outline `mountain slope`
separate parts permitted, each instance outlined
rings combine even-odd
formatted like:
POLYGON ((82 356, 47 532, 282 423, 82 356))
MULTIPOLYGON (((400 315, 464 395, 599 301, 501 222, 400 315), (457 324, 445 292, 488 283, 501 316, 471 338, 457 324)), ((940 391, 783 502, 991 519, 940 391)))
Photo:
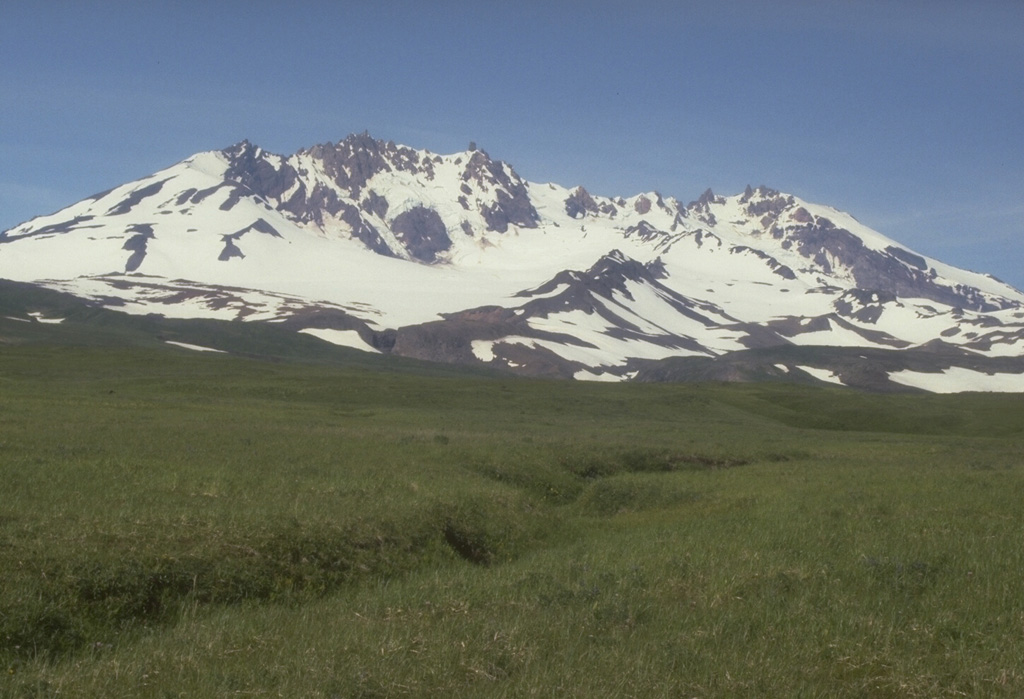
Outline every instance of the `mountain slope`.
MULTIPOLYGON (((283 157, 244 141, 224 150, 200 153, 146 178, 131 182, 0 233, 0 277, 56 288, 124 312, 275 323, 337 344, 439 361, 489 365, 527 374, 612 379, 657 375, 649 363, 688 357, 719 358, 745 350, 810 346, 918 350, 944 359, 933 369, 983 371, 986 359, 1000 358, 998 373, 1017 391, 1014 364, 1024 353, 1024 294, 988 276, 961 270, 906 249, 844 213, 760 186, 727 198, 708 191, 688 205, 654 192, 616 199, 592 195, 584 189, 526 182, 508 165, 475 148, 444 156, 359 134, 283 157)), ((901 385, 895 369, 873 382, 882 389, 901 385)), ((903 383, 928 388, 929 381, 913 377, 903 383)), ((964 383, 991 391, 991 380, 964 383)))

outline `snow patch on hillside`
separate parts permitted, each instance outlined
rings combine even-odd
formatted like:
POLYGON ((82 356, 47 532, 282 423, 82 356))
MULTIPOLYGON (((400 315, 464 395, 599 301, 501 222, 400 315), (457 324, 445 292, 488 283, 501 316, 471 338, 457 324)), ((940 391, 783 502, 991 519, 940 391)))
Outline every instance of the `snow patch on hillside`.
POLYGON ((936 393, 955 393, 971 391, 986 392, 1024 392, 1024 374, 990 374, 961 367, 950 367, 944 371, 936 373, 930 373, 905 370, 891 373, 889 377, 892 381, 908 386, 936 393))
POLYGON ((364 341, 357 331, 353 330, 345 330, 314 328, 304 328, 298 332, 313 336, 332 344, 374 353, 379 353, 379 350, 364 341))
POLYGON ((178 347, 195 351, 222 353, 226 353, 222 350, 216 349, 194 344, 168 340, 164 343, 178 347))
POLYGON ((839 385, 845 385, 840 378, 835 372, 827 369, 822 369, 808 366, 798 365, 797 368, 809 374, 818 380, 839 385))

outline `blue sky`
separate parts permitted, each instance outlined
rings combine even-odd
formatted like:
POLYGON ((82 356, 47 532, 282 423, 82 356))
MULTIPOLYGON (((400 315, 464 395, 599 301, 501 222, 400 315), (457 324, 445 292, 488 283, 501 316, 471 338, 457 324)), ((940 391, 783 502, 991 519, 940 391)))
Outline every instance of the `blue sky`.
POLYGON ((848 211, 861 221, 917 251, 1024 286, 1024 3, 1020 0, 867 0, 671 2, 482 2, 193 2, 6 0, 0 8, 0 230, 167 166, 199 151, 225 147, 244 138, 283 155, 357 131, 442 153, 465 149, 471 140, 533 181, 585 186, 592 193, 624 196, 653 189, 689 202, 709 186, 721 194, 740 193, 746 184, 763 184, 848 211))

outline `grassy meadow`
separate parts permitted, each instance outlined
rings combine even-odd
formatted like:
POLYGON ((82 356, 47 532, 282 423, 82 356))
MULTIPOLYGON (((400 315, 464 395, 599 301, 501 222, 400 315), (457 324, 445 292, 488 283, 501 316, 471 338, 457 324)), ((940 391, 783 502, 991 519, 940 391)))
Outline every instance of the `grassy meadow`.
POLYGON ((783 385, 609 385, 429 374, 410 364, 383 369, 262 361, 168 349, 21 345, 0 350, 0 697, 521 697, 1024 697, 1024 397, 1015 395, 879 395, 783 385))

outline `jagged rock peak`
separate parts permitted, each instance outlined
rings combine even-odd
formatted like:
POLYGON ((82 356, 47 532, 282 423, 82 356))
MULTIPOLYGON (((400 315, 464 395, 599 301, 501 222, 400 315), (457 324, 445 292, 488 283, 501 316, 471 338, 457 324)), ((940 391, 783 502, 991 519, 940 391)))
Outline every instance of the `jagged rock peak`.
POLYGON ((540 218, 530 199, 526 183, 509 165, 499 160, 492 160, 485 150, 478 149, 470 152, 470 157, 464 168, 461 178, 465 183, 474 182, 482 191, 494 191, 495 201, 482 207, 481 211, 489 229, 501 233, 506 232, 510 224, 528 228, 535 228, 540 218))
POLYGON ((580 218, 586 216, 587 213, 598 213, 599 209, 597 203, 584 187, 579 186, 572 191, 565 201, 565 210, 568 215, 573 218, 580 218))
POLYGON ((220 151, 227 159, 234 170, 254 165, 257 161, 266 157, 269 153, 259 146, 250 142, 247 138, 220 151))
POLYGON ((686 208, 696 208, 707 209, 710 204, 716 203, 717 197, 709 186, 696 201, 690 202, 686 208))
POLYGON ((757 198, 776 198, 780 196, 780 192, 763 184, 759 185, 755 188, 748 184, 740 198, 740 203, 746 203, 752 199, 757 198))
POLYGON ((588 275, 594 278, 600 278, 611 274, 635 281, 653 278, 650 269, 640 262, 626 255, 618 249, 613 249, 603 256, 587 271, 588 275))
POLYGON ((372 177, 380 172, 405 171, 415 174, 423 172, 432 180, 434 160, 429 154, 408 147, 396 145, 393 141, 385 141, 373 138, 368 131, 351 135, 336 143, 319 144, 299 152, 322 162, 324 170, 339 186, 350 191, 353 196, 357 196, 372 177))

